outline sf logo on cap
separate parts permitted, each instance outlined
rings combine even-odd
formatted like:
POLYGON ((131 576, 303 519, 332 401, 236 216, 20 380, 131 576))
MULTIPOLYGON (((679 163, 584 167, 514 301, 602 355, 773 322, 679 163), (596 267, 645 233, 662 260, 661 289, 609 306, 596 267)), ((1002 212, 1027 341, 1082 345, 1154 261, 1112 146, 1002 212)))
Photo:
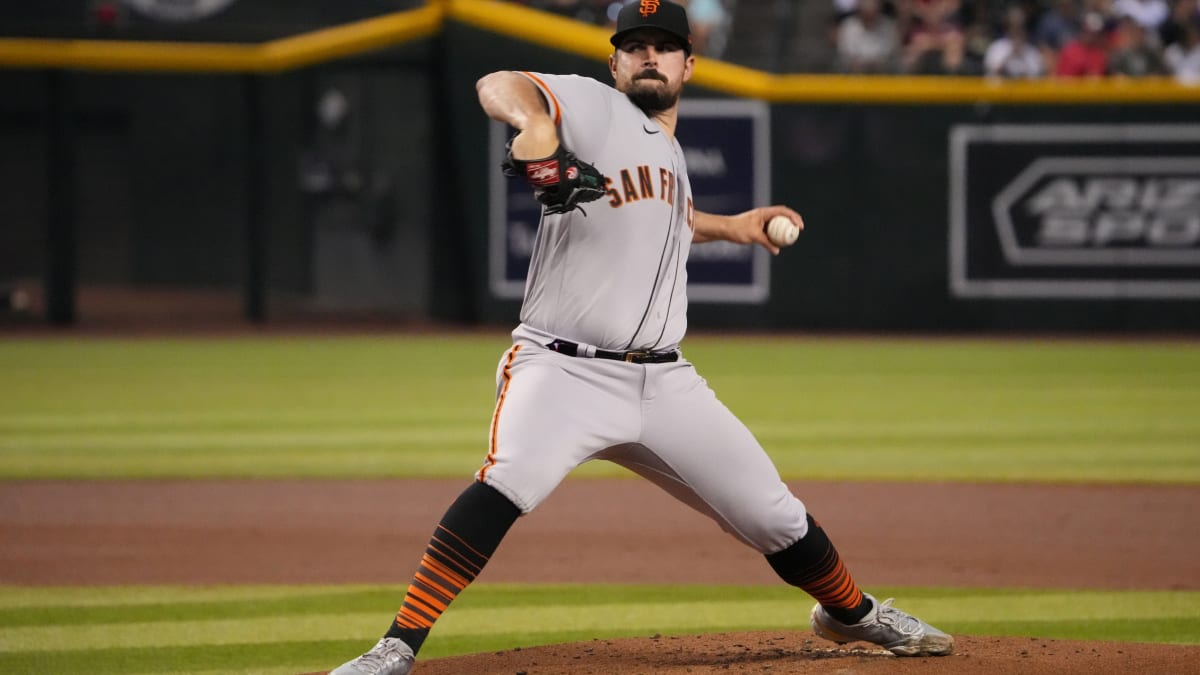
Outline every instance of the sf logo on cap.
POLYGON ((641 0, 640 5, 640 13, 643 17, 647 17, 657 12, 660 5, 660 0, 641 0))

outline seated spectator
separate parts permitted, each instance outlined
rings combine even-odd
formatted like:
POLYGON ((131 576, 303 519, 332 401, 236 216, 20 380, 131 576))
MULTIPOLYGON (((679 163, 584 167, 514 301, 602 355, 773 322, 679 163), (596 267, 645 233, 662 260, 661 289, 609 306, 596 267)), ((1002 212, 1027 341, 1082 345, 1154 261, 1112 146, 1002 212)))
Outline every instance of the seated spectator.
POLYGON ((883 5, 885 14, 893 19, 901 45, 906 44, 908 38, 917 19, 914 13, 913 0, 896 0, 894 1, 885 1, 883 5))
POLYGON ((1171 10, 1171 14, 1159 29, 1160 44, 1165 48, 1177 43, 1183 42, 1189 26, 1200 19, 1200 5, 1194 0, 1176 0, 1171 10))
MULTIPOLYGON (((1113 11, 1112 0, 1081 0, 1081 15, 1080 22, 1082 23, 1082 18, 1088 14, 1093 13, 1099 15, 1103 20, 1106 33, 1110 33, 1116 21, 1116 16, 1113 11)), ((1082 32, 1082 25, 1079 30, 1082 32)))
POLYGON ((1194 85, 1200 84, 1200 17, 1183 26, 1183 35, 1182 39, 1168 46, 1164 53, 1164 59, 1172 75, 1179 81, 1185 84, 1194 85))
POLYGON ((893 72, 898 68, 899 40, 894 22, 883 13, 880 0, 860 0, 856 12, 843 20, 837 30, 836 44, 839 70, 850 73, 884 73, 893 72))
POLYGON ((1155 40, 1148 39, 1148 31, 1133 17, 1126 15, 1119 19, 1116 40, 1109 61, 1109 74, 1131 77, 1141 77, 1167 74, 1167 69, 1155 40))
POLYGON ((1109 50, 1104 18, 1096 13, 1090 12, 1083 17, 1080 34, 1065 45, 1057 60, 1055 75, 1067 77, 1095 77, 1107 74, 1109 50))
POLYGON ((839 24, 847 18, 854 15, 858 8, 858 4, 857 0, 833 0, 834 16, 835 23, 839 24))
POLYGON ((625 3, 625 0, 614 0, 608 4, 605 11, 605 20, 604 25, 610 30, 615 30, 617 18, 620 10, 622 9, 625 3))
POLYGON ((1115 0, 1112 7, 1113 14, 1118 17, 1130 17, 1156 38, 1158 29, 1168 18, 1170 14, 1170 9, 1166 0, 1115 0))
POLYGON ((686 6, 691 26, 694 52, 717 59, 723 54, 726 44, 731 17, 722 0, 687 0, 686 6))
POLYGON ((964 35, 957 17, 959 6, 958 0, 917 0, 914 4, 915 22, 907 38, 902 57, 904 71, 917 74, 954 74, 959 72, 963 64, 964 50, 964 35))
POLYGON ((992 77, 1013 78, 1038 78, 1046 73, 1040 51, 1028 41, 1025 11, 1015 6, 1008 11, 1005 34, 991 43, 987 49, 984 59, 985 74, 992 77))
POLYGON ((994 17, 994 8, 986 0, 973 0, 963 4, 958 14, 959 25, 963 27, 963 63, 960 67, 960 74, 969 75, 983 75, 985 71, 985 58, 988 49, 997 36, 997 26, 1003 27, 1003 12, 994 17))
POLYGON ((1043 12, 1037 20, 1032 36, 1033 42, 1040 50, 1047 71, 1054 71, 1058 55, 1067 42, 1077 36, 1080 31, 1081 17, 1080 6, 1076 0, 1057 0, 1052 7, 1043 12))

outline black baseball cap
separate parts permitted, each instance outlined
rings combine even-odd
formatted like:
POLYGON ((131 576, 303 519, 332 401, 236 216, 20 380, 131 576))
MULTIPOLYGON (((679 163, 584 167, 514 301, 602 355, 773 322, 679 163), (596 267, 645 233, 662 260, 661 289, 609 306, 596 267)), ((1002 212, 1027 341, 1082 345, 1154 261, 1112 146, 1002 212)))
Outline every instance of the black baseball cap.
POLYGON ((641 28, 655 28, 668 33, 677 38, 687 54, 691 55, 692 47, 689 24, 685 8, 667 0, 633 0, 625 5, 618 14, 616 31, 609 40, 614 47, 619 47, 620 43, 628 32, 641 28))

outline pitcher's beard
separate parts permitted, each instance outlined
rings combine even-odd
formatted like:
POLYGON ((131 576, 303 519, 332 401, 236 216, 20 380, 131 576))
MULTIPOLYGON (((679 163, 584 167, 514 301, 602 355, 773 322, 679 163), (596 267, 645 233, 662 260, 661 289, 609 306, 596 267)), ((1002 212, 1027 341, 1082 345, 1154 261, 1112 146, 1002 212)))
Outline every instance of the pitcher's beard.
POLYGON ((670 109, 676 104, 679 98, 679 92, 671 92, 664 88, 645 88, 635 87, 626 92, 628 99, 645 113, 649 115, 670 109))

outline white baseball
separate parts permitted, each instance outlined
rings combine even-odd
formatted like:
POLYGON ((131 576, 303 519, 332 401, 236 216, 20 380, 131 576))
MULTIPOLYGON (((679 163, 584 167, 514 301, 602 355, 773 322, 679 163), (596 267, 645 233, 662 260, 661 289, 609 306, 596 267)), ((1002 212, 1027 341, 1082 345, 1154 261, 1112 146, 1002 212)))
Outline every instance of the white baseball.
POLYGON ((792 245, 797 239, 801 229, 787 216, 777 215, 770 219, 767 225, 766 232, 772 243, 780 247, 784 247, 792 245))

